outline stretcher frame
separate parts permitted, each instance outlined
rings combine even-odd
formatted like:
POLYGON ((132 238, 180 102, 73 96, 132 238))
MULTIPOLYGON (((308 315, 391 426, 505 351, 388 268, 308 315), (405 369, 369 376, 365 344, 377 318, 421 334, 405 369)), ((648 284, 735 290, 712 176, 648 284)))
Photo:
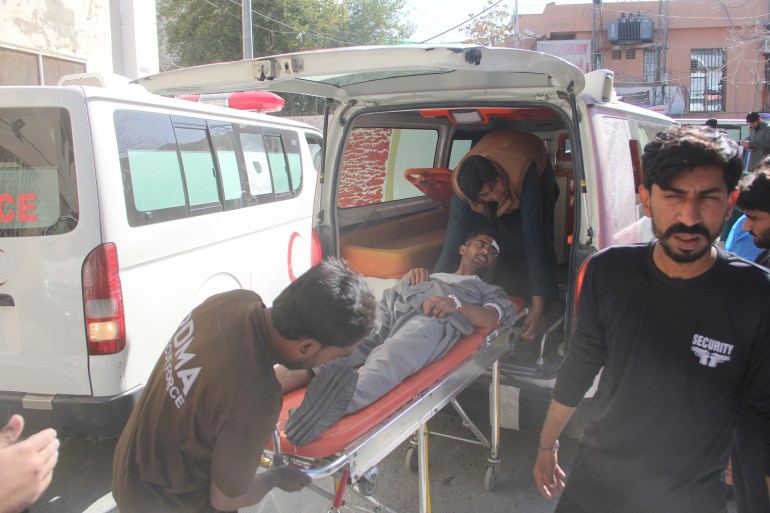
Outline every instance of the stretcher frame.
MULTIPOLYGON (((305 473, 314 480, 335 476, 336 493, 332 494, 313 484, 310 489, 332 500, 329 512, 337 512, 341 507, 346 506, 365 511, 369 510, 344 504, 343 497, 347 487, 362 480, 366 483, 368 473, 403 442, 416 434, 412 441, 417 452, 417 463, 420 513, 430 513, 430 502, 428 480, 427 422, 448 404, 452 404, 479 441, 445 436, 456 440, 480 444, 490 449, 484 486, 490 491, 494 486, 494 477, 499 467, 500 397, 500 376, 499 359, 512 350, 519 332, 515 327, 529 312, 524 308, 515 317, 514 328, 500 327, 484 336, 482 343, 468 358, 394 413, 376 425, 363 436, 352 442, 333 457, 320 461, 281 452, 280 435, 276 430, 273 445, 276 449, 273 454, 273 464, 294 463, 307 469, 305 473), (491 431, 490 440, 486 439, 465 413, 456 401, 456 396, 489 369, 491 369, 490 404, 490 417, 491 431)), ((374 512, 392 511, 370 496, 373 490, 363 490, 359 487, 359 492, 363 499, 371 504, 374 512)))

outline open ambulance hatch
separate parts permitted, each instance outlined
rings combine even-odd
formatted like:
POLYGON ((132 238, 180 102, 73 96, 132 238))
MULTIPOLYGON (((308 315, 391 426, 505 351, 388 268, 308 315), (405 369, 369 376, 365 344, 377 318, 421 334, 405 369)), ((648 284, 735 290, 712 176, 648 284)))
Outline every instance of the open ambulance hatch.
POLYGON ((494 91, 505 90, 509 100, 532 100, 567 90, 571 84, 573 94, 579 94, 584 89, 585 79, 580 69, 561 58, 527 50, 459 45, 405 45, 390 46, 354 47, 303 52, 239 61, 211 64, 170 71, 141 78, 136 81, 150 91, 162 95, 174 95, 251 90, 268 90, 330 98, 346 103, 351 99, 362 101, 394 104, 415 102, 428 95, 431 99, 481 101, 500 96, 494 91))

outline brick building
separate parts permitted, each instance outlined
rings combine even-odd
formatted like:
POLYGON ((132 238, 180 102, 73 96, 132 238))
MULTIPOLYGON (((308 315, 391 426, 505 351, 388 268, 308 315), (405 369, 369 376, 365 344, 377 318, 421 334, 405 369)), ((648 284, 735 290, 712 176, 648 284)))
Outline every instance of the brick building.
POLYGON ((518 46, 566 57, 587 71, 602 68, 614 70, 616 88, 625 101, 653 108, 675 117, 706 118, 742 118, 750 111, 770 111, 768 54, 770 50, 770 0, 671 0, 606 3, 563 5, 547 4, 542 14, 520 15, 518 46))

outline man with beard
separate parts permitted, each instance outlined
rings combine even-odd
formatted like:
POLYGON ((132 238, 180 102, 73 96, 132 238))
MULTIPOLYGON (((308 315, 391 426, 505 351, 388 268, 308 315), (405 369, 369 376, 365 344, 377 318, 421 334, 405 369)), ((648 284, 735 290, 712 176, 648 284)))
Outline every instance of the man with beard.
POLYGON ((743 225, 743 230, 749 232, 758 248, 764 249, 756 258, 755 262, 770 269, 770 157, 762 160, 754 173, 746 178, 741 185, 737 203, 738 208, 744 211, 746 218, 743 225))
POLYGON ((291 492, 309 485, 311 479, 297 467, 288 465, 276 467, 257 473, 263 449, 271 441, 282 405, 281 387, 275 376, 274 365, 279 364, 295 369, 314 367, 347 355, 376 327, 376 300, 364 280, 337 260, 326 260, 307 271, 278 295, 269 309, 253 290, 233 290, 210 297, 185 317, 160 357, 115 449, 112 491, 120 513, 147 513, 232 511, 255 504, 274 487, 291 492))
MULTIPOLYGON (((733 487, 738 513, 770 513, 770 444, 767 439, 768 433, 763 431, 759 422, 746 412, 743 412, 737 426, 731 454, 732 462, 733 487)), ((746 215, 742 229, 751 235, 756 245, 761 251, 754 261, 765 268, 770 268, 770 156, 762 160, 753 173, 742 181, 736 205, 746 215)))
POLYGON ((748 171, 753 172, 761 160, 770 153, 770 127, 761 118, 758 112, 749 112, 746 117, 746 121, 749 125, 750 129, 750 137, 749 141, 742 141, 740 145, 748 151, 748 171))
POLYGON ((721 475, 727 464, 730 443, 742 403, 767 432, 770 428, 770 287, 770 272, 720 250, 713 244, 735 203, 742 165, 737 144, 721 133, 700 127, 674 127, 658 134, 645 148, 642 160, 644 185, 639 188, 646 216, 650 217, 657 240, 652 243, 608 248, 592 256, 587 266, 578 307, 576 328, 556 381, 552 402, 540 437, 534 476, 538 489, 547 500, 564 490, 555 512, 626 513, 721 513, 727 510, 721 475), (565 475, 557 463, 559 434, 602 368, 588 426, 581 439, 576 457, 565 487, 565 475))
POLYGON ((351 355, 319 370, 317 376, 311 371, 289 371, 279 368, 277 375, 286 393, 310 382, 303 403, 291 415, 285 427, 287 438, 296 445, 305 445, 334 424, 342 415, 353 413, 379 399, 416 371, 445 355, 460 337, 472 333, 476 327, 492 328, 500 323, 511 327, 517 309, 501 287, 488 284, 479 278, 493 267, 499 251, 497 243, 488 231, 470 233, 459 249, 461 261, 455 273, 429 273, 425 268, 412 269, 393 287, 385 291, 378 305, 381 322, 380 330, 363 340, 351 355), (330 397, 323 391, 335 387, 328 382, 343 383, 340 373, 352 375, 349 394, 330 397), (356 382, 353 368, 360 366, 356 382))

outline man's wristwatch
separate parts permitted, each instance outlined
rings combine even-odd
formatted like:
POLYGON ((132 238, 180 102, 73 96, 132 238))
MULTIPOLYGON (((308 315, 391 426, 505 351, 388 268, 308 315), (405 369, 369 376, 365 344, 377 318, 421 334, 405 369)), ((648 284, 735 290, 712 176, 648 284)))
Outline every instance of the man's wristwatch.
POLYGON ((560 448, 559 440, 557 439, 552 447, 548 448, 547 448, 540 446, 539 445, 539 450, 546 451, 554 451, 560 448))

